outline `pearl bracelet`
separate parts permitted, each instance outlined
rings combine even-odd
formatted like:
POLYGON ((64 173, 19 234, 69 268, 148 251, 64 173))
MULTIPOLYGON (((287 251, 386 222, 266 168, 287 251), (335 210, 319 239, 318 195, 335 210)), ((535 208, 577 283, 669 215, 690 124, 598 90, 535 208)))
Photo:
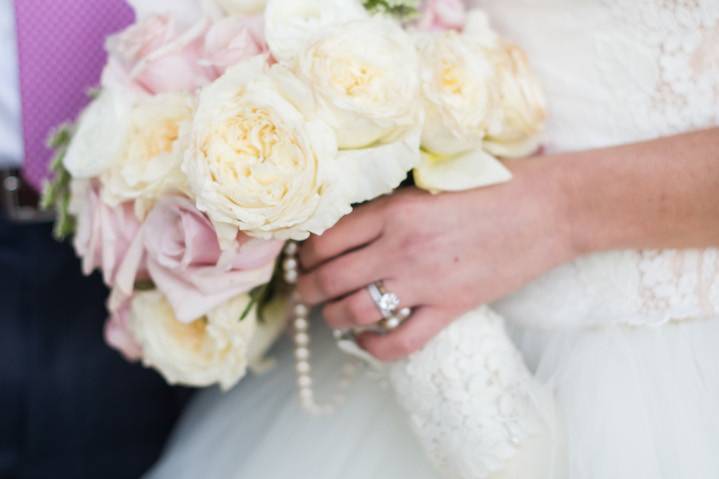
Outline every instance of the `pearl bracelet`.
MULTIPOLYGON (((294 352, 296 377, 300 402, 304 410, 310 414, 322 416, 333 414, 346 400, 347 392, 357 374, 358 368, 357 364, 350 361, 343 366, 341 375, 336 392, 330 400, 324 403, 318 402, 313 386, 311 359, 309 327, 309 319, 310 309, 303 303, 295 291, 292 296, 292 309, 291 320, 294 332, 294 352)), ((283 277, 286 283, 293 285, 297 282, 299 275, 299 263, 297 259, 298 243, 291 241, 286 244, 283 252, 284 256, 282 263, 283 277)))

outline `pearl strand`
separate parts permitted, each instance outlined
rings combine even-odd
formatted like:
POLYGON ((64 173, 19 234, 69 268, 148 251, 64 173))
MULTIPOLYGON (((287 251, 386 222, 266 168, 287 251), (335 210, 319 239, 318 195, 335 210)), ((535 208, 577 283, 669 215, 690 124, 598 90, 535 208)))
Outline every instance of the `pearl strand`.
MULTIPOLYGON (((303 304, 295 291, 292 297, 292 323, 294 331, 294 352, 296 377, 300 402, 304 410, 313 415, 332 415, 346 400, 346 394, 357 372, 358 366, 352 362, 347 362, 342 369, 342 374, 335 394, 331 400, 326 403, 322 404, 317 401, 313 386, 309 328, 309 308, 303 304)), ((299 264, 297 258, 298 246, 296 242, 289 241, 284 248, 284 256, 282 264, 283 276, 286 283, 293 285, 297 282, 299 275, 299 264)))

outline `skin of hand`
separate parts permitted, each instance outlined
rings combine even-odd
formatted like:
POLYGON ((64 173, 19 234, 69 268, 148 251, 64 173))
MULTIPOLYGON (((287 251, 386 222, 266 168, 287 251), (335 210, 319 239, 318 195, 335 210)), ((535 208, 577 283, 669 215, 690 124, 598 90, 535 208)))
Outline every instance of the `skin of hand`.
POLYGON ((719 244, 719 128, 650 142, 579 153, 516 160, 508 165, 514 176, 510 182, 481 189, 433 195, 409 188, 360 207, 323 235, 310 238, 301 248, 300 261, 304 272, 297 286, 302 299, 312 305, 326 303, 322 312, 331 328, 342 329, 370 326, 382 318, 365 287, 379 279, 403 301, 401 305, 413 308, 413 315, 397 329, 387 334, 365 333, 357 338, 361 346, 381 361, 397 360, 418 350, 451 321, 479 305, 490 303, 514 292, 539 275, 582 254, 606 249, 656 247, 697 247, 719 244))

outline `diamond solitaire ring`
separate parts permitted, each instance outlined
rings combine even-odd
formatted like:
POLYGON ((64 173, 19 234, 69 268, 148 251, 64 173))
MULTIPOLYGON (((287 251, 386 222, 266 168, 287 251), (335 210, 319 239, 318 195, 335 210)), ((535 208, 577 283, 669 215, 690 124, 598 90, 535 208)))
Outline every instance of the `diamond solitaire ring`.
POLYGON ((378 281, 370 284, 367 288, 370 295, 381 314, 383 318, 381 325, 385 330, 393 330, 400 326, 402 322, 408 318, 411 314, 410 308, 403 308, 399 309, 401 303, 399 298, 396 294, 386 290, 382 281, 378 281))

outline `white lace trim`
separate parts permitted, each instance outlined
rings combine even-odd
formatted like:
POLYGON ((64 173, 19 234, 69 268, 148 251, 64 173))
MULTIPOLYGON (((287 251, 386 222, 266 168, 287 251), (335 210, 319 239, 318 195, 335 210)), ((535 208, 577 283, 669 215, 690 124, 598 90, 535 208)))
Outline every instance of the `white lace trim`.
POLYGON ((502 318, 487 308, 480 308, 457 320, 436 337, 420 352, 390 368, 390 380, 400 403, 409 414, 411 421, 429 456, 447 477, 469 479, 481 479, 505 468, 518 449, 528 438, 546 430, 550 420, 544 417, 546 407, 539 406, 541 391, 530 375, 521 356, 507 336, 502 318))

